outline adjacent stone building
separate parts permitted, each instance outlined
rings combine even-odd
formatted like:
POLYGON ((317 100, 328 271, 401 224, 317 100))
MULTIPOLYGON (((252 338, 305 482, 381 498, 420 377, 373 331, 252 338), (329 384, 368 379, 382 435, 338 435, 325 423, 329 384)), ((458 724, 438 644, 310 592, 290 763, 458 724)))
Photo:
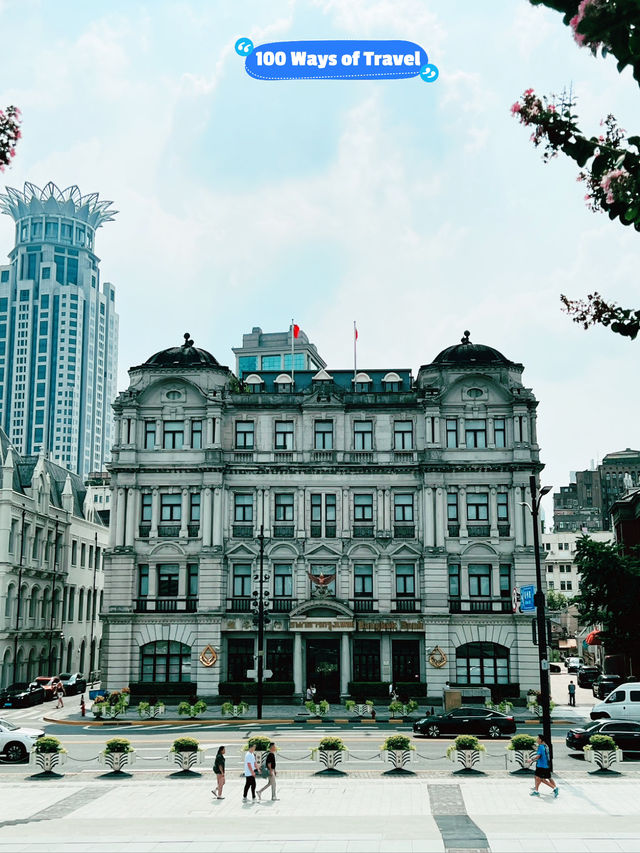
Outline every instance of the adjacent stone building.
POLYGON ((197 695, 212 698, 234 689, 256 665, 257 635, 252 614, 260 567, 259 530, 264 525, 264 573, 271 604, 266 632, 266 664, 281 692, 301 694, 310 682, 331 701, 358 691, 353 682, 426 684, 427 695, 439 698, 446 681, 468 688, 487 686, 497 695, 519 696, 538 684, 537 650, 532 646, 530 618, 513 612, 514 588, 536 582, 528 478, 540 471, 535 395, 522 384, 523 367, 490 347, 471 343, 467 332, 461 342, 442 351, 413 378, 410 370, 296 370, 294 375, 255 368, 237 378, 185 335, 185 344, 159 352, 130 370, 130 387, 115 400, 116 436, 109 467, 113 492, 104 608, 105 686, 115 689, 129 683, 138 695, 197 695))

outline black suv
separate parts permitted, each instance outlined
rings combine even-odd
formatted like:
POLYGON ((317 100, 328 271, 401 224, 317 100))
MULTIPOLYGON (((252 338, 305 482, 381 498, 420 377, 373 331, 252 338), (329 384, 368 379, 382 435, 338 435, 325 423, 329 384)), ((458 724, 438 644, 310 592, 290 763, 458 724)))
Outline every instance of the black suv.
POLYGON ((598 699, 604 699, 614 690, 619 686, 626 681, 625 677, 615 674, 600 674, 595 680, 592 685, 592 691, 594 696, 598 699))
POLYGON ((585 666, 580 668, 577 675, 577 683, 580 688, 590 688, 600 675, 600 669, 596 666, 585 666))

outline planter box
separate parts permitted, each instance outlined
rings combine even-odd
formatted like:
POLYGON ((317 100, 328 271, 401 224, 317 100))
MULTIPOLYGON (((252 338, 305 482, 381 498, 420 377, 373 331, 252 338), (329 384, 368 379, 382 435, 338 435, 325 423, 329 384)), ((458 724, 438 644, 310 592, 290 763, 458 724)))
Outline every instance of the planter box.
POLYGON ((412 761, 414 760, 414 751, 409 749, 405 750, 384 750, 384 759, 386 762, 391 764, 394 770, 401 770, 412 761))
POLYGON ((55 768, 63 765, 66 760, 66 753, 62 752, 54 753, 39 753, 32 749, 29 760, 30 766, 37 767, 41 772, 46 773, 53 772, 55 768))
POLYGON ((622 762, 622 750, 619 749, 611 750, 584 749, 584 758, 586 762, 596 764, 599 770, 609 770, 613 764, 622 762))
POLYGON ((189 771, 196 765, 201 765, 203 760, 203 751, 199 749, 195 751, 181 751, 169 753, 173 756, 174 763, 178 765, 181 771, 189 771))
POLYGON ((356 704, 354 708, 349 711, 359 717, 370 717, 373 709, 373 705, 363 704, 356 704))
POLYGON ((335 770, 342 763, 348 761, 348 750, 323 750, 316 748, 312 750, 312 760, 316 761, 323 765, 328 770, 335 770))
POLYGON ((484 753, 482 750, 453 750, 448 755, 449 759, 455 764, 460 764, 463 769, 471 770, 482 762, 484 753))
POLYGON ((112 772, 116 773, 121 772, 127 765, 130 766, 134 763, 135 757, 135 751, 126 753, 122 752, 113 752, 109 753, 101 752, 99 756, 99 763, 109 768, 112 772))
POLYGON ((515 763, 522 769, 529 769, 533 758, 536 754, 536 750, 513 750, 507 749, 507 758, 510 763, 515 763))
POLYGON ((328 708, 326 712, 321 712, 319 704, 315 704, 315 709, 312 713, 308 708, 307 710, 310 716, 314 716, 320 718, 324 718, 328 714, 329 710, 328 708))
POLYGON ((154 706, 150 706, 150 708, 138 712, 140 719, 156 718, 165 714, 165 704, 154 706))

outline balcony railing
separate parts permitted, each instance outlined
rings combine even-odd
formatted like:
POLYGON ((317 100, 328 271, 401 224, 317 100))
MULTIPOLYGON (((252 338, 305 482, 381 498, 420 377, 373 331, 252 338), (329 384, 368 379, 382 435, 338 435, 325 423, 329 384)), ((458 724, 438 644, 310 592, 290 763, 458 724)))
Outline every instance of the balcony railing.
POLYGON ((233 538, 252 538, 254 534, 253 524, 233 524, 233 538))
POLYGON ((374 538, 374 529, 373 525, 354 525, 352 534, 354 538, 374 538))
POLYGON ((363 464, 369 464, 374 462, 374 455, 373 451, 358 451, 354 452, 345 453, 345 461, 350 463, 363 464))
POLYGON ((489 525, 468 525, 468 535, 470 538, 489 537, 491 531, 489 525))
POLYGON ((182 612, 193 613, 197 611, 197 598, 193 597, 183 598, 176 598, 172 597, 164 598, 149 598, 143 597, 135 600, 134 608, 136 612, 160 612, 169 613, 182 612))
MULTIPOLYGON (((310 536, 313 538, 323 538, 323 528, 321 524, 312 524, 310 530, 310 536)), ((324 538, 336 538, 336 524, 327 524, 324 528, 324 538)))
POLYGON ((511 598, 475 598, 469 599, 449 598, 449 613, 481 613, 494 612, 511 613, 513 609, 511 598))
POLYGON ((353 610, 357 613, 370 613, 378 611, 378 603, 377 599, 369 598, 358 598, 351 600, 353 610))
POLYGON ((167 525, 163 524, 158 526, 158 536, 161 537, 177 538, 180 536, 180 532, 181 528, 180 524, 173 524, 167 525))
POLYGON ((510 537, 510 523, 498 523, 498 533, 500 537, 510 537))
POLYGON ((199 523, 189 523, 187 526, 188 533, 188 537, 193 538, 198 537, 200 527, 199 523))
POLYGON ((412 613, 419 612, 420 608, 420 599, 408 597, 406 598, 399 598, 392 600, 392 611, 397 612, 406 613, 410 612, 412 613))
POLYGON ((294 451, 274 451, 273 458, 274 463, 290 463, 294 461, 294 451))
POLYGON ((139 538, 148 538, 150 534, 151 524, 140 524, 139 527, 139 538))
POLYGON ((293 538, 295 530, 294 525, 274 524, 273 529, 273 538, 293 538))
POLYGON ((250 612, 252 608, 251 607, 252 598, 248 596, 244 597, 234 597, 227 600, 227 611, 232 612, 250 612))
POLYGON ((311 454, 311 458, 313 462, 318 462, 329 463, 335 461, 335 451, 331 450, 313 450, 311 454))
POLYGON ((280 598, 276 597, 272 599, 272 612, 277 613, 286 613, 290 612, 292 608, 294 603, 293 599, 289 598, 280 598))
POLYGON ((393 456, 393 461, 397 463, 412 463, 416 461, 416 453, 413 451, 394 451, 393 456))
POLYGON ((448 535, 451 537, 459 537, 460 533, 460 524, 454 523, 449 523, 448 526, 448 535))
POLYGON ((394 525, 394 538, 415 538, 415 525, 403 525, 394 525))
POLYGON ((254 451, 239 451, 235 450, 233 456, 233 463, 250 463, 254 461, 254 451))

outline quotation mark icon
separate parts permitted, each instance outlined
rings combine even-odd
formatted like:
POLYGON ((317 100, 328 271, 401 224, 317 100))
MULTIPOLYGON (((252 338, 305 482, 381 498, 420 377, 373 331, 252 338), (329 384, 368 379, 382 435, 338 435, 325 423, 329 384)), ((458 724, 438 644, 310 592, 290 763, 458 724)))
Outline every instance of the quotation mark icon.
POLYGON ((235 46, 235 50, 238 55, 243 56, 248 56, 253 50, 254 46, 252 41, 248 38, 241 38, 236 41, 235 46))
POLYGON ((424 82, 433 82, 438 79, 439 74, 439 70, 436 65, 432 64, 426 64, 421 68, 420 72, 420 76, 424 82))

